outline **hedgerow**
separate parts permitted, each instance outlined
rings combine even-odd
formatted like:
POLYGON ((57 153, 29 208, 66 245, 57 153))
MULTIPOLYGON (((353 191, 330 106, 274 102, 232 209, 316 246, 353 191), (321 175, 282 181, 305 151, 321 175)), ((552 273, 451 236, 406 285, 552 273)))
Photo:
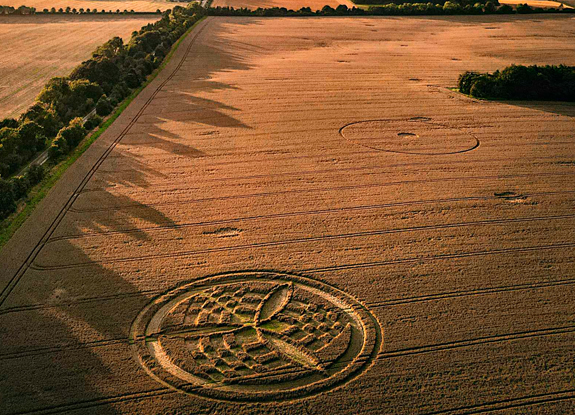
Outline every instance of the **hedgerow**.
POLYGON ((533 66, 511 65, 501 71, 497 71, 491 74, 487 73, 466 72, 461 75, 458 83, 460 92, 479 98, 497 99, 534 100, 575 101, 575 66, 533 66))

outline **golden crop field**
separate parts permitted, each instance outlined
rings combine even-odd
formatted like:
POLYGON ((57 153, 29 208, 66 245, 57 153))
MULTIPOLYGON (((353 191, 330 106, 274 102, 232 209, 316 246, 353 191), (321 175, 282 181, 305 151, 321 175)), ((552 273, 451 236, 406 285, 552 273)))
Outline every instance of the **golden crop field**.
POLYGON ((162 11, 173 8, 176 5, 187 6, 188 2, 172 2, 160 0, 27 0, 23 2, 15 0, 3 0, 2 5, 18 7, 23 4, 28 7, 34 7, 38 11, 45 9, 49 10, 54 6, 57 10, 61 8, 65 10, 68 7, 79 9, 92 9, 111 11, 122 10, 133 10, 137 12, 154 12, 158 9, 162 11))
POLYGON ((1 413, 149 414, 574 414, 573 372, 575 332, 575 186, 575 105, 568 103, 476 100, 452 91, 462 71, 494 71, 511 64, 575 64, 574 17, 567 15, 493 15, 485 16, 321 18, 206 18, 188 35, 165 68, 67 172, 0 253, 1 413))
POLYGON ((503 0, 499 3, 514 6, 521 4, 527 4, 532 7, 549 8, 558 8, 563 7, 568 8, 572 8, 567 2, 563 2, 548 0, 524 0, 526 1, 518 0, 503 0))
POLYGON ((47 81, 52 77, 68 75, 74 67, 91 56, 91 52, 114 36, 119 36, 126 40, 130 38, 132 32, 151 22, 155 21, 160 17, 155 15, 143 16, 121 16, 53 15, 35 15, 31 16, 14 16, 0 17, 0 42, 3 52, 0 58, 0 119, 7 117, 16 117, 30 106, 47 81))

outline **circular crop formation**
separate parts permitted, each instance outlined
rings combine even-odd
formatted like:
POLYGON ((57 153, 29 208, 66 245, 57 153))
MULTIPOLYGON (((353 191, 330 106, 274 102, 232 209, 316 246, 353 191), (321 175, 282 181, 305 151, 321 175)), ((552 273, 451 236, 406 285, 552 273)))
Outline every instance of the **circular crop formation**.
POLYGON ((479 140, 471 134, 459 129, 433 122, 429 117, 415 117, 410 119, 398 120, 370 120, 354 122, 346 125, 340 129, 340 135, 349 141, 365 147, 380 151, 408 154, 425 155, 440 155, 461 153, 473 150, 479 146, 479 140))
POLYGON ((340 290, 315 280, 298 275, 267 271, 243 271, 209 277, 178 287, 154 300, 140 312, 131 329, 131 340, 138 359, 150 375, 163 384, 183 392, 197 394, 216 399, 252 401, 290 399, 300 398, 335 387, 355 377, 368 367, 379 350, 381 343, 381 330, 374 316, 354 298, 340 290))

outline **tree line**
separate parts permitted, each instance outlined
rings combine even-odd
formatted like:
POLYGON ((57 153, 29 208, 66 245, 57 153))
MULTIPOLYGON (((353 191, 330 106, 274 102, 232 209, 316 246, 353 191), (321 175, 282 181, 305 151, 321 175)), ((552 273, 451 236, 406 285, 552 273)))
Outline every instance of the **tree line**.
POLYGON ((45 86, 32 106, 17 119, 8 118, 0 121, 0 221, 15 210, 17 201, 25 196, 30 188, 42 179, 43 169, 39 166, 33 166, 23 175, 12 177, 43 150, 48 149, 49 161, 55 162, 73 150, 91 130, 100 125, 102 118, 113 112, 116 106, 144 83, 149 75, 160 65, 175 42, 195 23, 205 15, 205 10, 195 3, 185 8, 177 6, 172 10, 167 10, 157 22, 151 23, 132 33, 131 39, 126 44, 120 37, 115 37, 96 49, 90 58, 79 65, 66 77, 53 78, 45 86))
MULTIPOLYGON (((387 5, 391 4, 400 5, 405 4, 411 2, 404 0, 356 0, 353 2, 357 4, 368 5, 387 5)), ((468 6, 473 6, 477 4, 484 5, 489 2, 493 3, 494 6, 500 6, 498 0, 454 0, 451 2, 457 4, 463 7, 468 6)), ((446 0, 430 0, 425 3, 428 4, 441 5, 443 6, 446 2, 446 0)))
POLYGON ((494 99, 523 100, 546 100, 575 102, 575 67, 562 65, 532 66, 512 65, 500 71, 496 71, 492 74, 488 73, 465 72, 459 78, 458 84, 460 92, 479 98, 494 99))
POLYGON ((106 11, 105 9, 99 10, 95 8, 92 9, 88 8, 75 8, 69 7, 56 9, 55 7, 49 8, 44 8, 40 13, 36 8, 32 7, 21 6, 17 8, 10 6, 0 6, 0 15, 30 15, 39 13, 46 14, 163 14, 159 8, 154 12, 135 12, 133 9, 129 10, 125 9, 122 11, 119 9, 106 11))
POLYGON ((308 7, 304 7, 296 11, 281 7, 250 9, 245 8, 235 9, 231 7, 213 7, 208 9, 208 15, 219 16, 246 16, 269 17, 326 16, 390 16, 399 15, 403 16, 412 15, 469 15, 492 14, 559 13, 575 13, 575 9, 533 8, 525 4, 521 4, 514 8, 508 5, 498 5, 496 0, 489 0, 484 3, 480 0, 472 3, 466 0, 455 0, 436 3, 402 3, 398 4, 392 3, 370 7, 366 9, 354 7, 349 8, 345 5, 340 5, 335 8, 327 5, 320 10, 314 11, 308 7))
POLYGON ((10 14, 19 15, 25 15, 34 14, 36 11, 36 9, 32 7, 21 6, 17 8, 15 8, 11 6, 4 6, 0 5, 0 15, 12 15, 10 14))

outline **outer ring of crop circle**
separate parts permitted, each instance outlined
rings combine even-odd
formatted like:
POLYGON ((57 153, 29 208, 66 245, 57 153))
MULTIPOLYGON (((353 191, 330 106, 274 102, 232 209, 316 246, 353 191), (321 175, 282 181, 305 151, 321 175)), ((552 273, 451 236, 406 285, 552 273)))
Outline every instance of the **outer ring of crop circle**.
POLYGON ((171 389, 188 394, 224 401, 260 402, 303 399, 330 390, 337 388, 359 376, 370 368, 382 345, 382 329, 376 317, 362 303, 346 292, 325 283, 297 273, 268 270, 243 270, 239 271, 211 275, 194 281, 182 284, 157 297, 142 309, 131 325, 129 341, 133 349, 134 356, 147 373, 158 382, 171 389), (340 371, 325 379, 302 387, 288 390, 256 392, 250 393, 222 391, 214 387, 209 388, 190 384, 164 370, 151 355, 145 341, 145 331, 149 322, 163 305, 176 297, 193 289, 249 280, 256 280, 260 278, 268 281, 295 282, 332 296, 343 302, 349 309, 344 311, 356 314, 361 322, 363 331, 363 343, 360 351, 351 362, 340 371))
POLYGON ((373 150, 382 152, 402 154, 421 155, 429 156, 459 154, 469 152, 476 149, 480 146, 480 140, 474 135, 455 127, 431 121, 431 119, 422 120, 418 118, 428 118, 426 117, 411 117, 413 118, 401 119, 370 119, 350 122, 342 126, 339 130, 339 135, 347 141, 355 145, 356 145, 373 150), (427 123, 436 126, 460 131, 460 132, 469 136, 475 140, 475 145, 465 149, 449 152, 418 152, 412 151, 390 150, 364 144, 345 136, 344 130, 350 126, 372 122, 403 122, 415 122, 427 123))

